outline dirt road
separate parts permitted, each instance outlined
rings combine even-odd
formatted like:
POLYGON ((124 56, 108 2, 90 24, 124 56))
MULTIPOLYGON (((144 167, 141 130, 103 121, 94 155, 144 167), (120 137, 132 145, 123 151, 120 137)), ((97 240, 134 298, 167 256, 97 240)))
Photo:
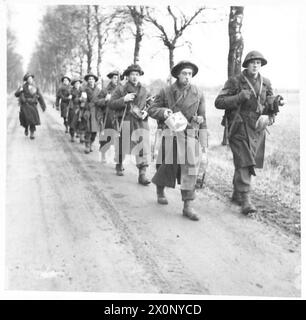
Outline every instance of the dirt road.
MULTIPOLYGON (((37 138, 33 141, 24 136, 18 120, 18 108, 14 99, 9 99, 8 115, 6 245, 7 288, 11 290, 40 290, 149 293, 174 293, 275 296, 300 296, 300 238, 287 235, 278 229, 240 215, 237 207, 221 201, 209 190, 200 192, 195 203, 202 219, 197 223, 183 218, 181 214, 181 203, 179 190, 167 190, 169 206, 161 206, 156 203, 154 186, 144 187, 136 183, 137 177, 136 167, 127 161, 124 178, 115 175, 111 151, 106 164, 99 162, 97 142, 94 152, 89 155, 83 154, 84 146, 77 143, 71 143, 57 111, 50 106, 45 114, 41 114, 42 126, 38 127, 37 138)), ((155 172, 152 164, 149 173, 155 172)))

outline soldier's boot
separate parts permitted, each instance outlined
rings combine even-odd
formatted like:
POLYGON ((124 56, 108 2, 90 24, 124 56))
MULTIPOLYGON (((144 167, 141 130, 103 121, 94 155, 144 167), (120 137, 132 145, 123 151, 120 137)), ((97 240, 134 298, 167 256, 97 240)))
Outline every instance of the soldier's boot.
POLYGON ((252 204, 250 199, 249 192, 241 192, 241 201, 242 199, 241 206, 241 212, 242 214, 247 215, 249 213, 257 212, 256 211, 256 207, 252 204))
POLYGON ((195 212, 191 205, 191 201, 193 200, 186 200, 184 201, 183 216, 189 219, 194 221, 198 221, 200 219, 198 215, 195 212))
POLYGON ((84 137, 84 133, 81 133, 80 136, 80 143, 84 143, 85 141, 84 137))
POLYGON ((168 201, 165 195, 164 190, 164 186, 158 186, 157 184, 156 188, 157 192, 157 201, 159 204, 166 205, 168 204, 168 201))
POLYGON ((106 162, 106 157, 105 152, 101 152, 101 161, 102 163, 106 163, 107 161, 106 162))
POLYGON ((93 148, 92 144, 94 143, 90 142, 89 144, 89 148, 90 152, 93 152, 93 148))
POLYGON ((76 136, 74 137, 79 138, 79 134, 80 133, 76 132, 76 136))
POLYGON ((232 203, 239 205, 240 207, 242 203, 242 199, 241 192, 238 191, 234 189, 233 194, 232 192, 231 202, 234 202, 232 203))
POLYGON ((33 139, 31 140, 35 139, 34 132, 35 131, 30 131, 30 139, 33 139))
POLYGON ((65 133, 69 133, 68 126, 69 125, 65 124, 65 133))
POLYGON ((85 151, 84 149, 85 154, 89 154, 90 152, 90 143, 86 141, 85 142, 85 151))
POLYGON ((146 176, 146 167, 141 167, 143 168, 139 168, 139 170, 138 183, 145 186, 149 185, 151 182, 146 176))
POLYGON ((71 134, 71 142, 74 142, 74 135, 71 134))
POLYGON ((28 137, 28 128, 25 128, 25 133, 24 131, 26 137, 27 135, 28 137))
POLYGON ((115 171, 116 169, 116 175, 118 176, 122 176, 124 175, 123 170, 124 170, 122 164, 118 163, 120 164, 116 164, 115 171))

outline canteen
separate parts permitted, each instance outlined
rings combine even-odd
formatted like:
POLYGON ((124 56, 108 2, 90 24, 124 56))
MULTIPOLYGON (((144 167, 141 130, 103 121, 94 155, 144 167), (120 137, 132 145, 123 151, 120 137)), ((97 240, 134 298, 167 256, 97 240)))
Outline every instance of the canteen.
POLYGON ((172 131, 177 132, 183 131, 187 127, 187 123, 188 123, 186 118, 180 111, 170 115, 165 121, 166 124, 172 131))
POLYGON ((268 125, 270 125, 270 119, 268 115, 261 115, 258 119, 256 123, 256 130, 259 131, 265 130, 268 125))

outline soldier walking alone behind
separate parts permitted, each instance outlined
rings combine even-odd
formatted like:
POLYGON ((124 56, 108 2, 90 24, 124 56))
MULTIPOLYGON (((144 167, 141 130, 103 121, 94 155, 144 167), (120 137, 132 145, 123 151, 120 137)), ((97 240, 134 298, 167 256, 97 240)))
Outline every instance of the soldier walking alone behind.
POLYGON ((170 131, 165 123, 162 141, 157 161, 160 161, 157 166, 157 171, 151 181, 156 184, 157 200, 159 204, 168 204, 164 191, 165 187, 175 188, 176 180, 181 186, 181 196, 184 203, 183 212, 183 216, 195 221, 200 219, 191 204, 195 197, 195 187, 197 179, 197 175, 202 152, 207 152, 207 131, 204 96, 196 86, 191 84, 191 78, 197 74, 198 68, 195 64, 189 61, 181 61, 171 69, 171 75, 177 79, 175 83, 161 90, 148 110, 149 115, 158 121, 160 125, 173 115, 180 112, 183 116, 185 124, 179 132, 170 131))
POLYGON ((19 98, 20 110, 19 118, 20 120, 20 125, 25 128, 25 135, 28 136, 28 132, 30 129, 30 139, 34 139, 34 133, 36 130, 36 126, 40 124, 40 119, 37 107, 38 102, 44 112, 46 108, 45 102, 39 88, 38 88, 34 82, 34 75, 30 73, 26 73, 26 74, 23 78, 24 84, 16 90, 15 96, 19 98))
POLYGON ((61 116, 64 120, 65 132, 68 133, 68 124, 67 120, 68 116, 68 110, 70 101, 72 97, 71 94, 71 89, 70 85, 71 79, 67 76, 63 76, 61 79, 62 84, 58 90, 56 98, 56 104, 55 102, 56 108, 60 106, 61 116))
POLYGON ((259 73, 260 68, 268 63, 261 53, 257 51, 251 51, 246 56, 242 65, 244 69, 240 75, 230 78, 225 84, 215 101, 216 108, 221 109, 225 109, 228 118, 229 130, 228 134, 230 147, 232 151, 235 170, 233 180, 233 188, 232 201, 241 205, 241 212, 246 215, 256 211, 255 207, 252 203, 250 198, 251 182, 251 175, 256 176, 255 168, 263 168, 265 146, 266 126, 274 124, 275 115, 278 111, 278 106, 283 104, 283 98, 279 95, 274 97, 270 81, 259 73))

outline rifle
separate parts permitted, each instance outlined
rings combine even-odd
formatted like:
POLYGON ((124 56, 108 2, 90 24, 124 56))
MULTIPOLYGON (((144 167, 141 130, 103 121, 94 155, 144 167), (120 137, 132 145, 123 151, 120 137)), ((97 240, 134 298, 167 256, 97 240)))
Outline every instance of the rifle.
POLYGON ((228 118, 225 110, 222 123, 224 125, 224 129, 223 136, 222 145, 226 146, 226 144, 227 146, 229 142, 228 139, 228 130, 229 132, 228 123, 228 118))

